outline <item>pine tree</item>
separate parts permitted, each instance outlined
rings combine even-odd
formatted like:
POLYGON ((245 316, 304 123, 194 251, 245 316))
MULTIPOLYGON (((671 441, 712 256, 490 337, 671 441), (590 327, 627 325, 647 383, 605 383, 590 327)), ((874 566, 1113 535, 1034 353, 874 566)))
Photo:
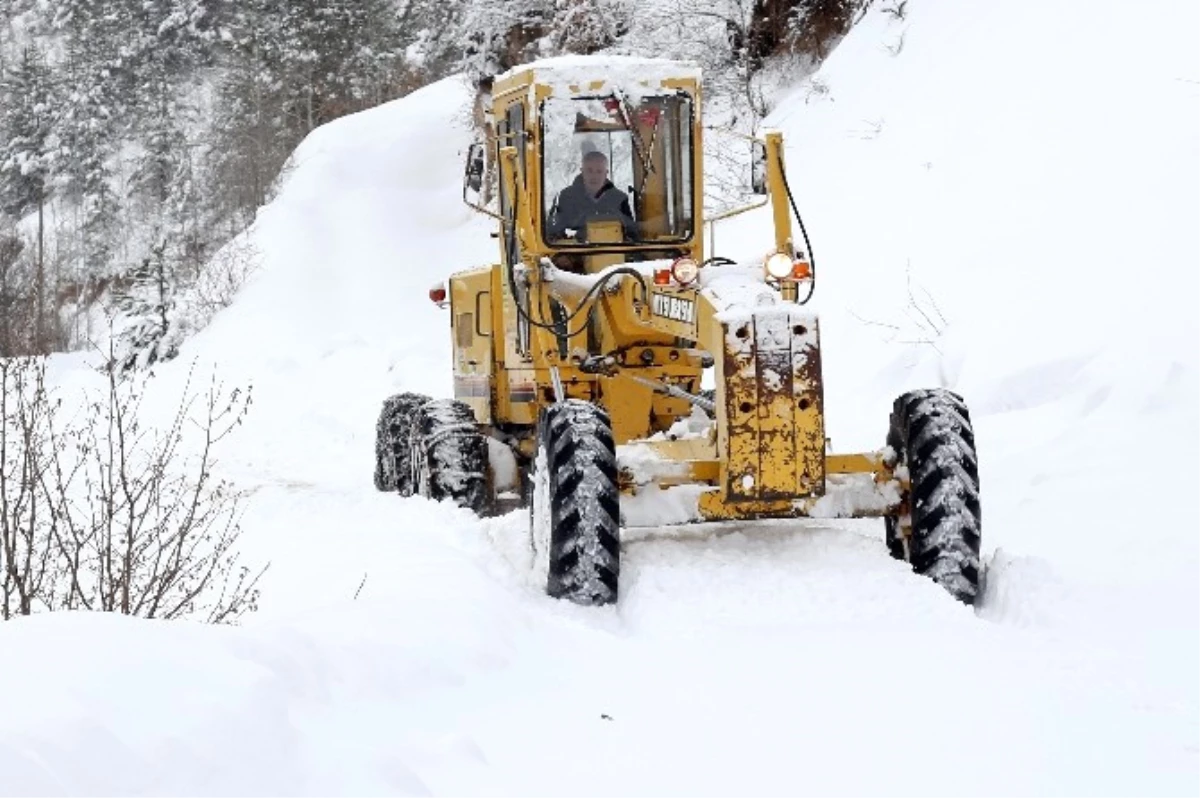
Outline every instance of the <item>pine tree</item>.
POLYGON ((152 248, 152 253, 130 275, 130 286, 118 293, 114 303, 133 322, 120 334, 120 346, 116 365, 123 374, 148 367, 157 362, 172 359, 178 353, 173 344, 169 343, 168 333, 171 326, 171 314, 174 309, 175 279, 166 256, 166 243, 160 240, 152 248))
POLYGON ((496 0, 467 5, 460 34, 467 43, 459 63, 460 68, 475 76, 492 75, 540 55, 543 40, 552 35, 555 10, 554 0, 496 0))
POLYGON ((612 46, 627 33, 630 25, 630 9, 625 3, 608 0, 556 0, 553 41, 557 53, 591 54, 612 46))
POLYGON ((430 76, 440 76, 456 70, 463 57, 464 47, 462 35, 466 4, 461 2, 447 2, 443 0, 408 0, 401 11, 399 25, 413 41, 404 43, 415 62, 414 66, 430 76))
POLYGON ((0 87, 0 163, 0 212, 19 218, 31 212, 37 212, 37 245, 34 257, 34 323, 33 350, 40 352, 48 352, 49 340, 47 324, 47 288, 45 246, 45 206, 49 191, 53 120, 51 112, 52 85, 49 72, 40 54, 33 47, 26 47, 14 71, 4 75, 0 87))
POLYGON ((274 0, 246 0, 231 14, 226 30, 228 53, 222 61, 223 75, 217 88, 216 112, 213 122, 207 169, 209 189, 219 217, 231 220, 234 226, 230 236, 253 220, 258 207, 264 203, 271 185, 298 138, 288 132, 280 88, 283 61, 279 17, 273 14, 274 0))
POLYGON ((25 47, 17 64, 0 76, 0 158, 0 211, 19 218, 34 210, 46 199, 52 155, 51 151, 54 120, 52 114, 52 86, 50 73, 40 53, 32 47, 25 47))
POLYGON ((416 41, 415 32, 404 26, 392 0, 363 0, 354 5, 356 15, 349 35, 352 45, 343 68, 350 94, 355 103, 355 110, 369 108, 400 96, 413 87, 413 71, 407 62, 405 52, 416 41))

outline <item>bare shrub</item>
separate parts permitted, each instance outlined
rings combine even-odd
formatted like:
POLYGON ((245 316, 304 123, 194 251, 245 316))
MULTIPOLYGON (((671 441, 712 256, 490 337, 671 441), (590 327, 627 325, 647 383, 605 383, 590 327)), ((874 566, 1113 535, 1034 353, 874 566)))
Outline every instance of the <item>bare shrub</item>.
POLYGON ((895 0, 889 4, 885 4, 881 7, 881 11, 891 16, 896 21, 904 21, 907 17, 907 6, 908 0, 895 0))
POLYGON ((73 475, 62 473, 55 448, 59 442, 54 426, 60 402, 50 396, 45 386, 44 367, 32 358, 0 359, 0 572, 0 616, 6 619, 14 615, 30 614, 48 591, 52 593, 53 573, 57 566, 51 539, 58 518, 64 514, 62 493, 46 489, 56 481, 69 483, 73 475))
POLYGON ((818 76, 814 76, 808 82, 805 89, 805 104, 808 104, 815 99, 820 100, 830 99, 832 95, 829 85, 825 80, 818 76))
POLYGON ((915 366, 919 362, 930 357, 930 350, 937 369, 941 387, 952 387, 952 369, 947 357, 945 337, 952 324, 931 292, 914 279, 910 263, 906 268, 906 303, 895 313, 886 318, 867 318, 852 310, 849 314, 865 325, 883 331, 883 339, 886 343, 899 345, 910 352, 909 367, 915 366))
POLYGON ((140 415, 151 373, 122 383, 110 368, 104 390, 68 415, 61 397, 47 387, 45 358, 1 359, 0 432, 0 618, 57 610, 97 610, 153 618, 191 618, 215 623, 232 622, 256 608, 261 570, 254 572, 240 563, 236 548, 244 493, 214 475, 215 447, 241 423, 251 403, 249 390, 226 390, 214 377, 204 392, 193 392, 191 372, 171 421, 164 428, 144 423, 140 415))
POLYGON ((885 42, 883 47, 891 56, 896 57, 900 55, 904 48, 907 30, 904 30, 889 42, 885 42))
POLYGON ((942 354, 939 342, 950 324, 935 298, 923 285, 913 279, 911 264, 906 264, 906 288, 907 300, 900 312, 902 318, 891 320, 868 319, 851 310, 851 315, 864 324, 886 330, 886 342, 908 345, 927 346, 942 354))
POLYGON ((259 252, 248 236, 242 235, 228 242, 212 259, 198 276, 188 292, 194 318, 189 326, 200 330, 221 310, 231 305, 237 293, 252 273, 259 267, 259 252))

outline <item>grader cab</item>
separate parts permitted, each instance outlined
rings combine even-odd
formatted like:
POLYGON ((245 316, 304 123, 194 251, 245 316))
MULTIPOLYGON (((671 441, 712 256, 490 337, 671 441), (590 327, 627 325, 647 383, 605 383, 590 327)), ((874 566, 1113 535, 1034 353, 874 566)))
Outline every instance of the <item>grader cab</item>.
POLYGON ((741 263, 705 252, 700 73, 691 65, 655 59, 571 58, 533 62, 498 76, 491 86, 486 140, 467 153, 463 200, 495 220, 499 262, 454 273, 430 295, 449 311, 453 349, 453 400, 403 393, 387 398, 378 420, 375 482, 378 489, 451 500, 485 514, 529 506, 531 543, 550 595, 583 604, 613 604, 619 593, 622 495, 692 486, 693 522, 805 517, 883 517, 887 550, 970 605, 979 587, 980 514, 978 472, 969 413, 961 397, 943 389, 912 391, 895 399, 885 446, 867 453, 835 454, 826 436, 818 318, 804 306, 816 286, 811 248, 793 239, 792 218, 800 219, 786 172, 781 134, 744 141, 755 200, 724 215, 767 206, 775 231, 760 262, 741 263))

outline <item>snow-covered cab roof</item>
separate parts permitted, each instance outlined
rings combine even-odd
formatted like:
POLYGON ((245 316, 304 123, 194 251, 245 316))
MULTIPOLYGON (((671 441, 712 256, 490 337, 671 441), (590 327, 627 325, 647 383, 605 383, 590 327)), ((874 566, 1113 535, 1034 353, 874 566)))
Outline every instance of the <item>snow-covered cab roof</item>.
POLYGON ((498 97, 520 89, 537 86, 540 97, 603 94, 617 87, 627 94, 645 94, 665 90, 683 89, 694 94, 699 88, 702 72, 693 62, 641 57, 604 55, 570 55, 538 60, 517 66, 497 76, 492 87, 492 95, 498 97))

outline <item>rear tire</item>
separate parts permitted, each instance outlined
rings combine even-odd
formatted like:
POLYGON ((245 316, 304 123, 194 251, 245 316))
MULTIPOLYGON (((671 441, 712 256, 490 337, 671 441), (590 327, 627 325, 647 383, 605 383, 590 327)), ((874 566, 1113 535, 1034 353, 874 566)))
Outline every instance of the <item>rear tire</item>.
POLYGON ((417 393, 406 392, 394 395, 385 400, 377 421, 376 440, 376 462, 373 482, 378 490, 388 492, 398 492, 402 495, 411 495, 413 491, 410 460, 410 434, 414 415, 425 404, 430 401, 430 397, 417 393))
POLYGON ((547 594, 583 605, 605 605, 617 602, 620 563, 619 493, 617 485, 617 465, 610 419, 602 409, 585 401, 572 399, 543 409, 539 420, 537 457, 534 469, 531 522, 535 553, 547 561, 547 594))
POLYGON ((489 514, 491 503, 491 486, 489 476, 487 439, 478 427, 473 412, 469 406, 457 400, 439 399, 426 402, 413 416, 410 455, 413 492, 434 500, 450 500, 481 515, 489 514))
MULTIPOLYGON (((906 392, 895 401, 890 420, 888 444, 897 455, 897 468, 906 467, 910 483, 908 503, 911 524, 909 560, 914 571, 934 580, 960 601, 972 606, 979 596, 980 576, 981 511, 977 453, 969 412, 961 396, 941 388, 906 392)), ((898 517, 887 517, 885 538, 890 554, 897 559, 906 559, 898 517)))

